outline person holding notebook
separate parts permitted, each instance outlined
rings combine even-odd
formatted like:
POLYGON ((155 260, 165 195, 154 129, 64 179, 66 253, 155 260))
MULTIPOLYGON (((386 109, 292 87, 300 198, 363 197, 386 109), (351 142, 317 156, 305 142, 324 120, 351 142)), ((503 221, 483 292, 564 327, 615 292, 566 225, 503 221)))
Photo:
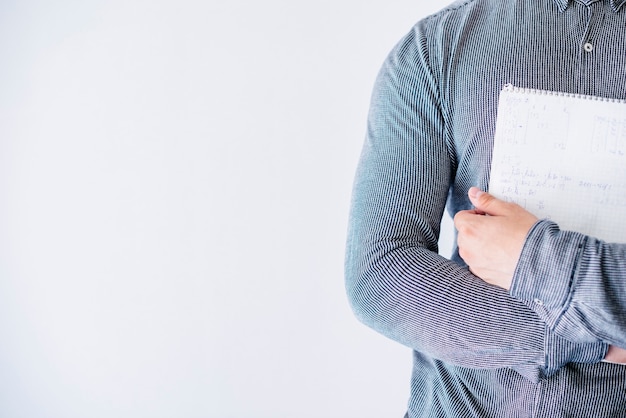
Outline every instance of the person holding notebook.
POLYGON ((488 188, 499 91, 507 84, 529 88, 626 100, 626 0, 462 0, 417 23, 389 54, 375 83, 364 146, 355 179, 346 254, 346 291, 357 318, 378 332, 413 349, 413 369, 407 417, 626 417, 626 366, 620 364, 626 344, 624 283, 626 275, 626 252, 623 245, 603 243, 589 236, 559 229, 557 224, 537 218, 515 205, 497 200, 482 191, 488 188), (458 248, 449 261, 437 254, 440 224, 446 205, 460 231, 458 248))
POLYGON ((555 332, 583 341, 606 341, 611 343, 604 361, 626 364, 626 350, 619 347, 626 347, 626 245, 608 243, 575 231, 562 231, 556 223, 547 219, 540 220, 517 204, 500 200, 474 187, 467 193, 476 209, 461 211, 455 215, 455 222, 459 254, 473 274, 487 282, 505 289, 513 296, 537 306, 536 312, 555 332))

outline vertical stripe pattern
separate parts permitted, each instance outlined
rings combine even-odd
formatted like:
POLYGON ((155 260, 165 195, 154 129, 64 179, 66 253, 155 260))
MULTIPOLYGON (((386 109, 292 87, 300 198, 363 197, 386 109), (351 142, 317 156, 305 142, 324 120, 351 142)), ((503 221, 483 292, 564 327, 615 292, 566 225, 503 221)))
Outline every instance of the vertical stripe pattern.
MULTIPOLYGON (((525 297, 515 297, 472 276, 456 253, 451 261, 437 255, 440 224, 447 203, 451 213, 472 207, 466 194, 470 186, 488 187, 498 95, 503 84, 626 99, 626 11, 623 0, 589 1, 545 0, 461 0, 418 23, 394 48, 383 65, 374 88, 363 149, 355 180, 346 255, 346 289, 353 311, 361 321, 382 334, 415 350, 408 417, 626 417, 626 367, 600 363, 608 346, 605 337, 589 331, 584 337, 574 335, 575 323, 564 333, 554 325, 563 313, 536 307, 525 297), (593 52, 584 51, 585 42, 594 44, 593 52)), ((577 241, 562 239, 575 260, 583 260, 590 277, 599 262, 580 256, 579 241, 594 244, 583 237, 577 241)))

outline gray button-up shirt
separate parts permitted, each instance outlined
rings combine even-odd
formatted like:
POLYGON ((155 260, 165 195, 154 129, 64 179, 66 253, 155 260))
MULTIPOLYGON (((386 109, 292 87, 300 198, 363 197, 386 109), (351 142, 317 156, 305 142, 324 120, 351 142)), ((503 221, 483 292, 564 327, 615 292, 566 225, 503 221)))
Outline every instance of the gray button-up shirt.
POLYGON ((436 254, 441 220, 447 202, 450 213, 471 208, 466 191, 474 185, 487 190, 499 91, 507 83, 522 87, 626 99, 626 0, 462 0, 419 22, 392 51, 382 67, 374 89, 364 147, 355 182, 346 260, 346 284, 349 298, 357 317, 377 331, 415 350, 408 417, 626 417, 626 367, 602 362, 609 343, 626 348, 626 245, 605 243, 574 232, 562 231, 548 220, 538 221, 528 237, 509 293, 483 282, 470 273, 456 253, 450 261, 436 254))

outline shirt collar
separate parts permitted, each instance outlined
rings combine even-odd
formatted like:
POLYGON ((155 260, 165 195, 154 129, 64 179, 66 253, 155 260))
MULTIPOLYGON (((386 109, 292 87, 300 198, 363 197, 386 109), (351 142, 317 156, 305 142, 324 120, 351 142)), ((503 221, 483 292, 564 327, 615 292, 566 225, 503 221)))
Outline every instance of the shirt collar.
MULTIPOLYGON (((626 3, 626 0, 610 0, 610 5, 611 3, 612 9, 616 12, 618 12, 622 6, 626 3)), ((564 11, 568 6, 570 2, 570 0, 554 0, 554 1, 557 5, 560 11, 564 11)), ((586 3, 592 3, 597 0, 584 0, 581 2, 586 3)))

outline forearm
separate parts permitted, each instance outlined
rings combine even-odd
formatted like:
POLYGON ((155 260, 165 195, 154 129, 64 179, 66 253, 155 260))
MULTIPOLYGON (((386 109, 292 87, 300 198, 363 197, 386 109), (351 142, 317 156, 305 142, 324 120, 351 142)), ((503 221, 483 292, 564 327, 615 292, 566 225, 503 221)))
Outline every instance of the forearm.
POLYGON ((349 260, 347 288, 351 303, 360 320, 380 333, 412 348, 449 363, 472 368, 522 368, 531 364, 549 375, 568 362, 596 362, 603 358, 605 347, 600 344, 574 344, 550 334, 541 319, 523 304, 511 298, 505 291, 488 285, 477 279, 465 269, 425 249, 399 246, 395 249, 380 249, 370 252, 372 260, 349 260))

